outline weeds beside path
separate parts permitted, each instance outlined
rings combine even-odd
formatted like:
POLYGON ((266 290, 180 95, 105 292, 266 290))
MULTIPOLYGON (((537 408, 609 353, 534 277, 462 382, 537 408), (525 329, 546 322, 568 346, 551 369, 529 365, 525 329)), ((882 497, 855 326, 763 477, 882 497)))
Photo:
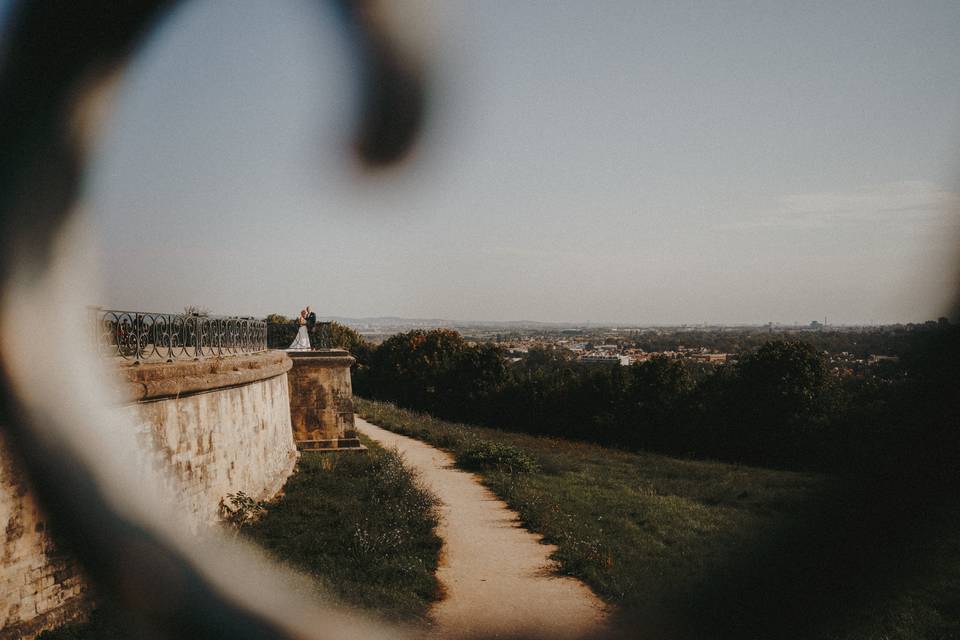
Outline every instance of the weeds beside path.
POLYGON ((245 530, 248 537, 280 560, 310 575, 346 604, 367 610, 385 619, 406 622, 424 620, 427 610, 440 595, 435 574, 442 542, 436 533, 438 518, 435 497, 424 488, 396 453, 369 443, 368 453, 303 453, 296 472, 286 483, 283 497, 268 507, 265 516, 245 530))
MULTIPOLYGON (((540 538, 518 526, 517 515, 480 483, 474 475, 455 469, 451 455, 418 440, 402 436, 357 419, 357 429, 363 434, 388 447, 396 447, 410 467, 417 471, 423 482, 442 501, 439 533, 444 543, 438 575, 446 595, 430 612, 434 625, 431 635, 444 638, 495 637, 580 638, 594 636, 606 628, 606 607, 582 582, 573 578, 553 576, 552 547, 540 544, 540 538)), ((502 459, 504 449, 495 447, 486 453, 502 459)))

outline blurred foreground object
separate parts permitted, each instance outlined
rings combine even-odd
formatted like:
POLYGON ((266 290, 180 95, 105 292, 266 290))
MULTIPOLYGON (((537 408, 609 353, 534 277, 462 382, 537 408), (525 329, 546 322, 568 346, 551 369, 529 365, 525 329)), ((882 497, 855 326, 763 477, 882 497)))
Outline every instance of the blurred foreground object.
MULTIPOLYGON (((124 487, 104 485, 109 454, 81 441, 101 428, 97 394, 84 394, 65 371, 86 371, 80 348, 83 331, 52 331, 41 341, 31 329, 38 317, 69 315, 87 263, 73 251, 74 232, 71 223, 84 176, 84 164, 111 84, 144 39, 177 3, 161 0, 125 2, 22 2, 8 11, 0 55, 0 207, 0 292, 0 418, 7 447, 47 516, 57 540, 78 559, 100 595, 116 603, 145 638, 221 638, 348 637, 379 635, 376 629, 327 612, 304 611, 294 619, 242 594, 242 581, 217 575, 217 567, 199 567, 196 551, 191 558, 184 541, 159 533, 166 525, 144 496, 135 496, 139 509, 130 509, 113 495, 124 487), (43 392, 39 383, 64 381, 62 394, 43 392)), ((423 117, 424 95, 419 58, 408 56, 377 2, 334 2, 365 82, 354 147, 365 167, 380 167, 399 161, 415 142, 423 117)), ((136 320, 122 339, 140 359, 143 323, 136 320)), ((127 479, 112 476, 112 482, 123 486, 127 479)), ((258 565, 235 557, 236 565, 258 565)))

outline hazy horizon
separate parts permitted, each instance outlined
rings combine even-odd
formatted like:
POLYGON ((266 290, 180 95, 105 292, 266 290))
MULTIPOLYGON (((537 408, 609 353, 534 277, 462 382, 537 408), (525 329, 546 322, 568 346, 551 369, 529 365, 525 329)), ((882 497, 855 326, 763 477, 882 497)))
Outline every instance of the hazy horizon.
MULTIPOLYGON (((628 329, 639 328, 717 327, 732 328, 766 328, 771 322, 738 322, 726 323, 704 322, 649 323, 595 320, 588 321, 566 320, 506 319, 499 320, 489 319, 446 317, 418 317, 387 315, 359 316, 329 315, 331 314, 317 314, 318 321, 334 321, 346 323, 379 323, 383 326, 397 325, 407 327, 419 326, 430 327, 470 327, 507 325, 519 328, 533 328, 537 326, 553 327, 622 328, 628 329)), ((894 326, 939 321, 939 316, 911 321, 890 323, 874 322, 833 323, 827 318, 781 322, 772 322, 773 327, 792 328, 806 328, 815 320, 828 329, 832 327, 849 328, 894 326)), ((180 309, 171 309, 164 311, 153 309, 130 309, 118 309, 118 311, 141 311, 161 313, 179 313, 180 309)), ((263 316, 275 313, 285 316, 292 322, 296 317, 298 312, 288 313, 272 312, 263 316)), ((201 307, 201 313, 220 315, 219 311, 201 307)))
POLYGON ((410 162, 376 181, 357 175, 344 152, 351 126, 354 73, 331 14, 308 1, 273 4, 200 1, 184 4, 138 58, 120 87, 115 111, 98 149, 85 201, 96 223, 106 295, 93 304, 174 312, 191 303, 218 313, 291 315, 308 303, 322 316, 440 318, 646 325, 804 323, 825 318, 832 324, 917 322, 943 315, 956 288, 960 229, 960 40, 960 3, 946 2, 822 5, 727 3, 720 7, 668 2, 637 7, 632 3, 432 4, 434 103, 423 142, 410 162))
MULTIPOLYGON (((350 316, 318 314, 318 321, 398 321, 402 323, 447 323, 459 326, 482 325, 513 325, 522 326, 541 325, 639 328, 720 326, 729 328, 738 327, 750 328, 768 326, 769 322, 748 322, 726 323, 696 322, 664 323, 644 323, 596 320, 597 321, 512 319, 497 320, 470 318, 433 318, 384 315, 372 316, 350 316)), ((815 319, 797 320, 790 322, 772 322, 773 326, 792 327, 805 327, 815 320, 826 327, 855 327, 890 326, 910 323, 885 323, 875 322, 853 323, 833 323, 827 318, 815 319)), ((938 317, 912 321, 913 325, 931 321, 938 321, 938 317)), ((291 320, 295 319, 296 314, 284 314, 291 320)))

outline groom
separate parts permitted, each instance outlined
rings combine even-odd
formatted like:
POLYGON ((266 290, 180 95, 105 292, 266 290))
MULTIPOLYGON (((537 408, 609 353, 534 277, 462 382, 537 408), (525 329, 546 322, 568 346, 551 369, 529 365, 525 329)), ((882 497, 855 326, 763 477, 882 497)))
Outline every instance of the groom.
POLYGON ((317 317, 315 313, 311 309, 309 305, 305 309, 307 313, 307 319, 306 317, 308 331, 312 331, 317 321, 317 317))

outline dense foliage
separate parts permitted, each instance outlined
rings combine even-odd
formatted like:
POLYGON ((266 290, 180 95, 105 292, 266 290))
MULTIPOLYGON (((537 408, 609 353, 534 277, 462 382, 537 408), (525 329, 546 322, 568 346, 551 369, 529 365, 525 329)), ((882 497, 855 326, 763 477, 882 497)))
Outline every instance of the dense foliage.
POLYGON ((353 380, 356 393, 451 419, 530 433, 579 439, 617 447, 786 468, 830 469, 884 474, 893 466, 913 465, 948 473, 958 453, 958 355, 960 351, 959 328, 944 326, 897 336, 900 362, 872 368, 866 376, 837 376, 828 369, 825 355, 807 342, 794 339, 769 341, 742 354, 737 364, 697 369, 679 360, 657 358, 627 366, 582 365, 563 349, 537 348, 513 364, 492 344, 470 344, 451 330, 418 331, 395 335, 362 356, 353 380))

